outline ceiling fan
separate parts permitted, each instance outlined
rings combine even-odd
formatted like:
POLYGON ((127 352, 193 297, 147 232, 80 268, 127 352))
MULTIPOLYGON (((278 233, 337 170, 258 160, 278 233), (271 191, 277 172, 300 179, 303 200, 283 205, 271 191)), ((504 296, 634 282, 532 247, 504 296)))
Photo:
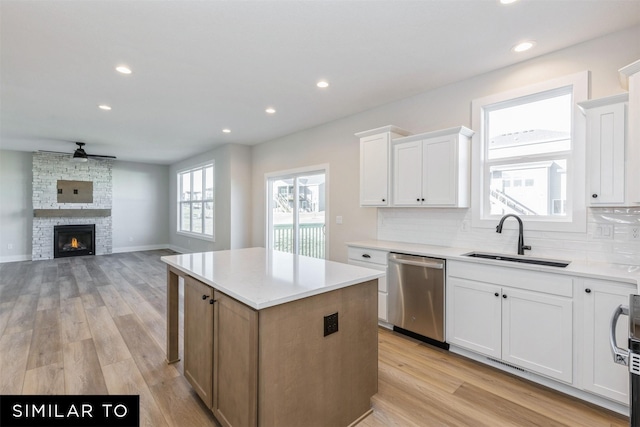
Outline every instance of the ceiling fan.
MULTIPOLYGON (((74 142, 78 147, 74 152, 71 160, 75 162, 87 162, 89 158, 101 160, 99 159, 116 159, 115 156, 87 154, 83 148, 86 144, 82 142, 74 142)), ((57 152, 53 151, 39 150, 40 152, 60 154, 69 154, 67 153, 57 152)))

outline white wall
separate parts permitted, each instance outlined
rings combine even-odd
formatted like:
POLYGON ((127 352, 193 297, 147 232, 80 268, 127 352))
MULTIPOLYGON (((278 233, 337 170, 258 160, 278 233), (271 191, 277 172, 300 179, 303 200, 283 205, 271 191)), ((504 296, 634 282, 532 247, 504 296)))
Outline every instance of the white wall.
POLYGON ((32 208, 32 153, 14 151, 0 150, 0 262, 5 262, 26 260, 31 258, 33 209, 32 208))
POLYGON ((170 218, 170 247, 177 251, 187 253, 247 247, 250 242, 250 233, 247 233, 248 218, 252 203, 249 197, 250 193, 250 147, 239 145, 227 144, 197 156, 182 161, 170 166, 169 206, 170 218), (177 232, 177 172, 212 160, 215 162, 215 197, 214 201, 215 223, 215 242, 181 234, 177 232))
MULTIPOLYGON (((253 245, 265 245, 265 218, 264 173, 322 163, 330 163, 331 180, 329 191, 331 213, 328 213, 330 246, 328 258, 339 261, 347 261, 345 242, 378 237, 385 224, 377 220, 377 208, 360 208, 358 203, 359 175, 359 142, 353 133, 392 124, 414 133, 418 133, 462 125, 471 127, 471 101, 477 98, 585 70, 591 70, 591 97, 597 98, 624 92, 619 79, 618 69, 640 58, 640 26, 581 44, 518 64, 453 84, 292 135, 260 144, 253 149, 253 199, 258 202, 254 203, 253 230, 253 245), (336 215, 343 215, 343 225, 334 224, 336 215)), ((403 217, 405 228, 420 228, 421 224, 435 226, 448 217, 442 210, 421 209, 403 217)), ((384 230, 384 238, 400 240, 407 239, 407 233, 390 233, 384 230)), ((455 221, 463 221, 468 210, 452 212, 455 221)), ((458 225, 451 228, 456 232, 458 225)), ((425 53, 425 61, 430 60, 425 53)))
POLYGON ((169 243, 169 212, 167 208, 169 204, 169 166, 117 161, 113 163, 112 176, 112 188, 113 252, 123 252, 161 248, 166 248, 169 243))

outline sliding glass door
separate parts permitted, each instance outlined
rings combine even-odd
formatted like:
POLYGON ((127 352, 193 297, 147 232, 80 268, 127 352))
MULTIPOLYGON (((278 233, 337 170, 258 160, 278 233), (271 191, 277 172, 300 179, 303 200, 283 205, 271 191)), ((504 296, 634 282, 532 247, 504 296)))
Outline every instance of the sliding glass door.
POLYGON ((268 196, 268 248, 286 252, 320 258, 325 258, 326 248, 325 230, 326 210, 326 170, 317 170, 271 176, 267 178, 268 196))

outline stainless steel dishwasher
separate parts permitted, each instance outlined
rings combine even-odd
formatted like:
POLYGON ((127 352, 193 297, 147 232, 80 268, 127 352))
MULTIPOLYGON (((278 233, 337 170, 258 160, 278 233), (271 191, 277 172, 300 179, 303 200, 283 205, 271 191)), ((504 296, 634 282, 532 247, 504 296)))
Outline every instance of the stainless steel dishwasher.
POLYGON ((444 348, 448 348, 445 342, 445 260, 397 253, 390 253, 388 257, 388 289, 389 306, 388 310, 389 322, 394 325, 395 330, 444 348))

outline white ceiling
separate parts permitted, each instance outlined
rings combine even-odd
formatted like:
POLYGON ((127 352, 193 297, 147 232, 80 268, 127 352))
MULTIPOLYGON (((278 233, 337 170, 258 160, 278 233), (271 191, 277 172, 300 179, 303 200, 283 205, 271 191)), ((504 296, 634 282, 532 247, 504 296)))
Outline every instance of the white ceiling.
POLYGON ((121 160, 169 164, 229 142, 252 145, 263 142, 559 49, 640 23, 640 0, 523 0, 505 7, 496 0, 354 1, 252 1, 139 0, 103 1, 46 0, 40 1, 0 0, 0 148, 25 151, 46 150, 73 152, 73 141, 84 141, 89 154, 115 155, 121 160), (528 53, 516 54, 509 49, 523 39, 535 39, 538 45, 528 53), (134 72, 127 76, 113 70, 118 65, 127 64, 134 72), (328 79, 330 87, 323 90, 314 86, 319 79, 328 79), (113 106, 110 112, 96 108, 102 103, 113 106), (272 105, 278 112, 269 116, 264 109, 272 105), (232 129, 230 134, 221 133, 223 128, 232 129))

